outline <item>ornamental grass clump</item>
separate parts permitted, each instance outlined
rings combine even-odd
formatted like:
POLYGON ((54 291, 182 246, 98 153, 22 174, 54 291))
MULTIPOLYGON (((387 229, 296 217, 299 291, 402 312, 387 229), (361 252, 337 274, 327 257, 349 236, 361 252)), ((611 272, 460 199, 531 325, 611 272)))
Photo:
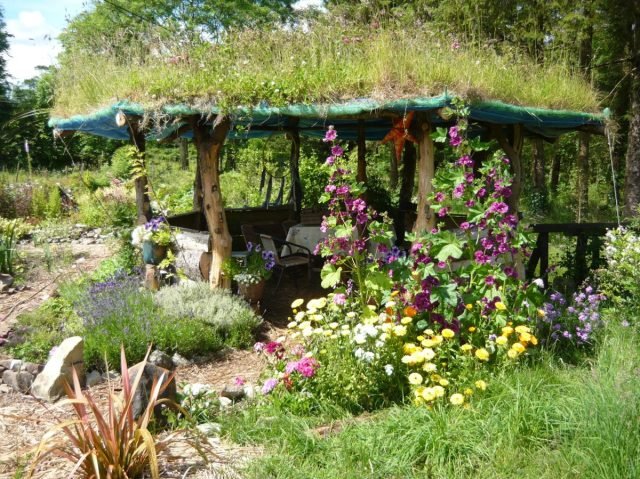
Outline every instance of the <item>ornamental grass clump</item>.
POLYGON ((160 477, 158 458, 175 439, 175 432, 160 440, 150 432, 150 426, 154 418, 154 408, 161 404, 173 407, 178 407, 166 399, 158 399, 173 377, 155 378, 149 392, 148 404, 139 417, 134 419, 133 406, 136 391, 139 386, 145 366, 138 369, 138 373, 131 383, 129 376, 124 347, 121 347, 122 397, 116 393, 113 384, 109 384, 109 394, 106 406, 106 413, 102 411, 95 398, 87 391, 83 391, 76 371, 72 369, 73 385, 65 384, 65 388, 68 398, 65 402, 73 407, 75 418, 60 423, 44 436, 37 449, 29 474, 32 477, 38 465, 50 455, 58 456, 73 463, 73 468, 70 477, 128 479, 148 477, 155 479, 160 477), (58 436, 62 431, 62 439, 58 436))

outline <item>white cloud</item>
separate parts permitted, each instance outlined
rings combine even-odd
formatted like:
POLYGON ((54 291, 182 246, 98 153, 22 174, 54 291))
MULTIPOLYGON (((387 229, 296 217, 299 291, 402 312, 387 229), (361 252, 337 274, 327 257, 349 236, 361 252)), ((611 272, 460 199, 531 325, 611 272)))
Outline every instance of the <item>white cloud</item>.
POLYGON ((10 46, 7 57, 7 71, 12 77, 13 81, 18 82, 34 77, 38 74, 36 67, 42 65, 49 65, 53 63, 60 50, 59 42, 55 39, 58 33, 57 29, 48 23, 41 11, 37 10, 25 10, 19 12, 17 18, 6 20, 7 32, 13 36, 10 40, 10 46))

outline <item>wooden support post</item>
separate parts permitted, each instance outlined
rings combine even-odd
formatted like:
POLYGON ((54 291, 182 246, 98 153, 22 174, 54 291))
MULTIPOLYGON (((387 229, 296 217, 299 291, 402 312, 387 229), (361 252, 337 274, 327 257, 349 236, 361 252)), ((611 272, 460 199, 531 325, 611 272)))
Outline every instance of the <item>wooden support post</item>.
POLYGON ((291 140, 290 161, 291 187, 291 200, 293 204, 296 218, 298 221, 300 218, 300 214, 302 206, 302 197, 303 193, 302 188, 299 169, 300 155, 300 135, 298 130, 295 128, 288 134, 291 140))
POLYGON ((513 177, 512 189, 512 194, 508 200, 509 209, 512 214, 517 214, 522 185, 522 166, 520 153, 522 149, 523 140, 524 139, 522 125, 516 124, 511 127, 510 139, 506 137, 501 125, 491 125, 491 134, 497 141, 506 154, 510 161, 510 166, 513 177))
POLYGON ((357 174, 356 178, 358 182, 367 183, 366 162, 366 147, 365 124, 364 120, 358 120, 358 126, 357 133, 358 131, 357 146, 357 174))
POLYGON ((228 117, 217 115, 212 127, 205 124, 204 119, 197 117, 191 118, 199 163, 199 170, 202 183, 204 213, 206 218, 212 246, 212 258, 209 276, 210 285, 212 289, 225 287, 229 289, 231 281, 222 275, 222 265, 224 260, 232 255, 232 240, 226 219, 220 188, 218 168, 221 150, 230 127, 230 121, 228 117))
POLYGON ((202 181, 201 177, 200 168, 200 156, 198 153, 196 156, 196 166, 194 180, 193 203, 193 209, 197 211, 202 211, 203 203, 202 181))
POLYGON ((549 258, 549 233, 543 232, 539 234, 538 242, 538 246, 540 255, 540 275, 543 280, 545 287, 549 286, 548 285, 548 280, 549 258))
MULTIPOLYGON (((152 215, 148 190, 148 180, 145 172, 137 176, 134 181, 136 197, 137 215, 137 224, 143 224, 150 220, 152 215)), ((128 126, 131 141, 141 156, 143 171, 146 171, 146 141, 144 132, 140 125, 139 119, 133 118, 127 118, 126 122, 128 126)))
POLYGON ((435 227, 435 216, 430 206, 428 199, 434 189, 432 183, 435 173, 435 150, 433 141, 430 136, 431 131, 431 127, 428 121, 424 120, 421 122, 418 140, 418 197, 417 218, 414 227, 414 233, 420 233, 429 232, 435 227))

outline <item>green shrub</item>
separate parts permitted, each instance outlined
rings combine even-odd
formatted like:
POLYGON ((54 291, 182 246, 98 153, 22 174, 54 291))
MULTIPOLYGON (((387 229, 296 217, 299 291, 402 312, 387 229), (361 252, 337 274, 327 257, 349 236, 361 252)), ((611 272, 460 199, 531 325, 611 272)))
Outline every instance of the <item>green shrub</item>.
POLYGON ((114 177, 123 180, 127 180, 131 178, 131 173, 132 165, 131 160, 132 156, 137 150, 131 145, 127 145, 117 149, 114 153, 111 159, 111 164, 107 171, 114 177))
POLYGON ((0 216, 0 273, 13 274, 17 257, 17 242, 24 232, 26 228, 24 222, 18 219, 10 220, 5 220, 0 216))
POLYGON ((196 321, 200 321, 214 328, 225 340, 230 346, 241 347, 250 345, 252 341, 252 331, 260 324, 261 320, 251 309, 245 301, 225 290, 211 290, 207 283, 195 283, 163 288, 155 296, 156 302, 167 316, 174 318, 189 318, 196 321))

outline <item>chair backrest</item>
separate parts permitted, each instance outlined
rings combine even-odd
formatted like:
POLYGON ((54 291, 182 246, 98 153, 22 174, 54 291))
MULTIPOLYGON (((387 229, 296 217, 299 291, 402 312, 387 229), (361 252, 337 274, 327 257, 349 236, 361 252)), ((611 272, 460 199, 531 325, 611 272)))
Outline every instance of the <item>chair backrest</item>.
POLYGON ((274 241, 272 236, 268 235, 261 234, 260 237, 264 250, 268 251, 272 251, 274 254, 275 260, 277 264, 280 264, 280 259, 275 241, 274 241))
POLYGON ((261 240, 259 234, 255 230, 253 225, 249 224, 241 224, 241 231, 244 238, 246 244, 248 249, 248 243, 251 243, 255 245, 259 245, 261 240))

